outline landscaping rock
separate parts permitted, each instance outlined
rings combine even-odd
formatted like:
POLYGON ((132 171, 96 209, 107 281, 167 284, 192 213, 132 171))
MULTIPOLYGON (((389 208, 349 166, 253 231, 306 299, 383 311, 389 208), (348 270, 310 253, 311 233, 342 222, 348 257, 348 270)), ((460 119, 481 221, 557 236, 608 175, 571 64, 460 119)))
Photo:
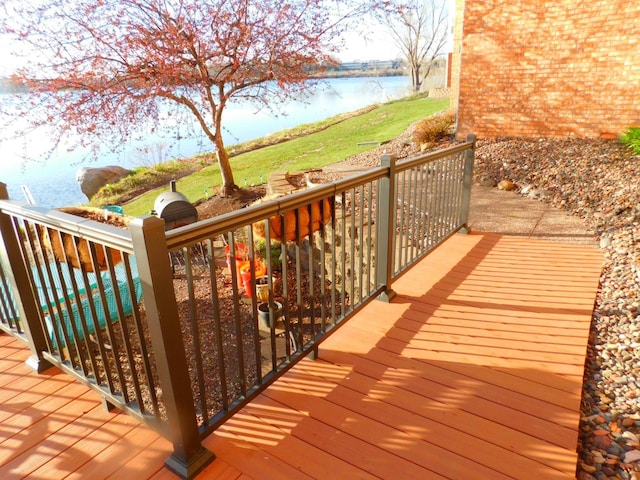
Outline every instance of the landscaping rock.
POLYGON ((501 181, 498 184, 498 189, 506 191, 510 191, 516 188, 514 183, 506 179, 501 181))
POLYGON ((105 185, 116 182, 127 175, 132 172, 120 166, 107 166, 105 167, 90 168, 84 167, 77 171, 76 176, 76 180, 79 185, 82 192, 90 199, 105 185))
POLYGON ((563 209, 583 219, 588 227, 598 235, 600 248, 604 250, 604 264, 594 310, 584 378, 578 451, 582 468, 578 469, 577 478, 591 477, 596 456, 608 459, 594 478, 610 480, 636 478, 640 467, 634 453, 626 453, 634 462, 625 461, 625 447, 635 448, 635 441, 640 433, 640 331, 640 158, 631 154, 623 145, 614 140, 590 139, 537 139, 506 138, 494 140, 478 140, 474 173, 477 181, 486 177, 511 179, 515 184, 525 186, 523 194, 563 209), (545 192, 538 196, 531 195, 532 191, 545 192))

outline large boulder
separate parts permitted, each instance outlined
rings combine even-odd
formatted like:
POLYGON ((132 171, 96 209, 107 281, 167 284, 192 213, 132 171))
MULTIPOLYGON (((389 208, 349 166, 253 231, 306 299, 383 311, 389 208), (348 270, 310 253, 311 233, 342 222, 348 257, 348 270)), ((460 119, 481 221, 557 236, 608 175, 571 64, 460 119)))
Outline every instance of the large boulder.
POLYGON ((79 185, 82 192, 90 199, 105 185, 116 182, 122 178, 128 175, 131 171, 119 166, 106 166, 104 167, 90 168, 84 167, 77 171, 76 176, 76 180, 79 185))

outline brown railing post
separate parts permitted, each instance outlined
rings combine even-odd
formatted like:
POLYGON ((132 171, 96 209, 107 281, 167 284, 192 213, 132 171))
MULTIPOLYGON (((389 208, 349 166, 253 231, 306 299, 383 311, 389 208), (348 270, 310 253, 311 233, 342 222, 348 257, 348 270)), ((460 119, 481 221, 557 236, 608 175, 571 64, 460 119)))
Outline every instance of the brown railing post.
MULTIPOLYGON (((26 264, 23 260, 20 240, 16 235, 10 216, 0 212, 0 254, 4 265, 8 267, 8 275, 13 296, 18 308, 20 324, 24 331, 31 353, 30 357, 26 360, 26 364, 36 372, 41 373, 53 365, 43 358, 43 352, 48 350, 43 324, 40 320, 40 309, 36 294, 32 287, 26 264)), ((0 182, 0 200, 9 200, 6 184, 0 182)))
POLYGON ((466 141, 472 144, 470 149, 466 151, 465 156, 462 203, 461 206, 461 213, 460 224, 464 226, 458 231, 461 233, 469 233, 470 229, 468 226, 468 222, 470 207, 471 192, 473 171, 476 136, 475 134, 469 134, 466 141))
POLYGON ((377 196, 377 242, 376 261, 378 265, 378 275, 377 282, 379 286, 384 284, 385 290, 378 296, 378 300, 388 302, 395 296, 395 292, 391 288, 391 284, 393 272, 393 245, 395 226, 395 207, 396 201, 395 184, 396 180, 395 167, 396 160, 394 156, 390 155, 383 155, 381 159, 381 167, 389 168, 389 175, 379 180, 379 190, 377 196))
POLYGON ((215 458, 214 454, 202 446, 196 416, 190 378, 173 285, 173 278, 166 241, 164 220, 153 216, 145 216, 131 221, 128 225, 132 238, 135 256, 142 286, 144 303, 152 345, 167 415, 174 452, 165 463, 167 467, 181 477, 187 479, 192 478, 215 458))

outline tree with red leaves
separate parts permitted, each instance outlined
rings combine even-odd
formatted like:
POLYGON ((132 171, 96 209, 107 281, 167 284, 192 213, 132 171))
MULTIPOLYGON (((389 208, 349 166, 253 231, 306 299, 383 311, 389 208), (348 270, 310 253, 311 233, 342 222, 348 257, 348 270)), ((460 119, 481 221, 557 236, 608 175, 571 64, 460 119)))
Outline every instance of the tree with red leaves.
POLYGON ((310 67, 326 64, 341 47, 340 39, 364 14, 382 5, 374 0, 57 0, 44 1, 0 0, 0 34, 19 49, 31 52, 28 64, 18 70, 12 80, 30 87, 17 114, 29 118, 30 128, 47 127, 56 146, 69 138, 79 139, 71 148, 81 146, 96 149, 101 145, 122 145, 136 133, 149 133, 170 104, 172 115, 190 114, 215 148, 223 182, 223 194, 229 194, 237 189, 222 135, 224 109, 232 101, 250 101, 258 106, 271 109, 311 87, 310 67))

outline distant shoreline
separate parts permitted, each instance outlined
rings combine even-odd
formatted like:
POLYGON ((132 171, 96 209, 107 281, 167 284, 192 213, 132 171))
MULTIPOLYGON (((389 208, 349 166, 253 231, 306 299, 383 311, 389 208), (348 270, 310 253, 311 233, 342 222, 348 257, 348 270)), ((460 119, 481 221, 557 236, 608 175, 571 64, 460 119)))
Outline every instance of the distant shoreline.
MULTIPOLYGON (((310 72, 310 79, 346 78, 355 77, 379 77, 402 76, 408 76, 405 68, 403 62, 391 62, 373 61, 371 62, 362 62, 342 63, 335 67, 328 68, 324 71, 316 71, 310 72)), ((4 76, 0 76, 0 94, 11 94, 24 93, 27 91, 27 87, 13 82, 10 77, 4 76)))
POLYGON ((315 73, 310 77, 314 79, 335 78, 365 77, 385 77, 404 76, 408 76, 406 72, 402 69, 390 69, 378 70, 369 69, 365 70, 352 70, 346 71, 334 70, 315 73))

